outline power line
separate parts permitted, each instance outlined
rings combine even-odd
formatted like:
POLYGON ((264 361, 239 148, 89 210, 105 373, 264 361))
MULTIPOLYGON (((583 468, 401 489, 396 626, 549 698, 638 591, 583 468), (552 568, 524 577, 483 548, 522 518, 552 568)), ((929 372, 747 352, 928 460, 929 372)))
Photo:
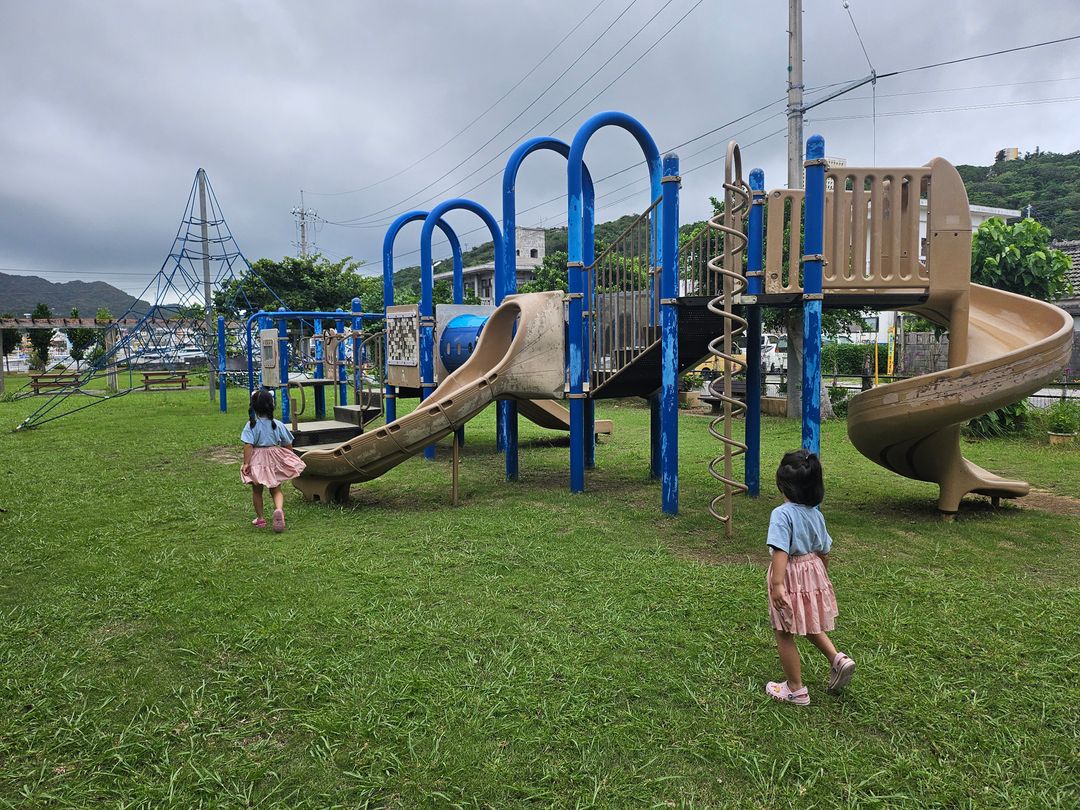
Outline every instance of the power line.
MULTIPOLYGON (((1045 99, 1020 100, 981 104, 934 108, 881 112, 879 116, 898 116, 928 114, 977 110, 1016 106, 1028 106, 1053 103, 1064 103, 1080 101, 1080 96, 1071 96, 1045 99)), ((814 121, 833 121, 863 119, 871 116, 864 114, 854 114, 841 116, 821 117, 814 117, 814 121)))
POLYGON ((640 55, 617 76, 563 122, 556 127, 556 132, 572 121, 584 110, 609 89, 646 56, 684 20, 705 1, 698 0, 695 4, 691 7, 640 55))
POLYGON ((503 101, 550 58, 607 0, 600 0, 579 22, 528 71, 511 87, 485 110, 474 118, 460 130, 440 145, 404 168, 378 181, 356 189, 331 193, 307 192, 319 196, 341 196, 356 193, 370 189, 396 178, 433 156, 466 132, 503 101))
POLYGON ((546 95, 619 21, 639 0, 631 0, 628 4, 610 24, 549 85, 512 119, 482 145, 468 156, 442 175, 417 191, 388 206, 368 214, 358 216, 347 221, 357 221, 373 217, 402 205, 430 188, 447 177, 471 159, 520 118, 546 95))
POLYGON ((883 78, 889 76, 900 75, 992 57, 1071 41, 1080 40, 1080 34, 1066 37, 985 53, 894 71, 886 74, 879 74, 877 78, 883 78))

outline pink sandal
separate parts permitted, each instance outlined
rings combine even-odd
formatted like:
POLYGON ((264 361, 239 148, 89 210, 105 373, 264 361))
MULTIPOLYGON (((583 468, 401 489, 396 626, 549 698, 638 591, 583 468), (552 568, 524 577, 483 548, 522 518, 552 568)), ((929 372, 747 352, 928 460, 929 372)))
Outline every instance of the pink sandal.
POLYGON ((285 529, 285 518, 283 510, 278 509, 273 511, 272 523, 274 533, 282 533, 285 529))
POLYGON ((843 653, 838 652, 830 668, 830 675, 827 684, 827 691, 833 694, 839 694, 850 682, 855 670, 855 663, 850 657, 843 653))
POLYGON ((784 682, 768 682, 765 688, 766 693, 775 700, 802 706, 809 705, 810 701, 807 686, 793 692, 788 686, 787 681, 784 682))
POLYGON ((252 521, 252 526, 256 528, 267 528, 267 521, 262 518, 257 518, 252 521))

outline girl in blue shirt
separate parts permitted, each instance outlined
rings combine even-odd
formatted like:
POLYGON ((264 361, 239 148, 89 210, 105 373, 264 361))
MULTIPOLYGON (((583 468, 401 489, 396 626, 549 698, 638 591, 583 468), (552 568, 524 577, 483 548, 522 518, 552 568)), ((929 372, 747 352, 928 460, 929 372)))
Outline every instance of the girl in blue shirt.
POLYGON ((252 394, 249 407, 250 421, 243 429, 241 439, 244 444, 244 452, 241 473, 241 482, 252 485, 252 499, 256 516, 252 523, 256 528, 264 528, 268 525, 264 517, 263 488, 269 488, 274 505, 272 520, 273 531, 280 533, 286 529, 281 486, 284 482, 300 476, 306 465, 292 450, 293 436, 287 427, 273 418, 275 407, 273 395, 267 390, 261 389, 252 394))
POLYGON ((837 651, 827 634, 834 629, 838 609, 835 594, 827 570, 832 541, 818 506, 824 498, 822 469, 817 456, 804 449, 784 454, 776 475, 777 485, 786 502, 772 511, 767 538, 771 559, 767 579, 770 618, 774 631, 780 660, 787 680, 783 682, 768 682, 766 692, 774 699, 799 705, 808 705, 810 701, 808 690, 801 680, 801 663, 794 636, 805 636, 831 661, 827 690, 834 693, 841 691, 850 681, 855 669, 855 662, 848 656, 837 651))

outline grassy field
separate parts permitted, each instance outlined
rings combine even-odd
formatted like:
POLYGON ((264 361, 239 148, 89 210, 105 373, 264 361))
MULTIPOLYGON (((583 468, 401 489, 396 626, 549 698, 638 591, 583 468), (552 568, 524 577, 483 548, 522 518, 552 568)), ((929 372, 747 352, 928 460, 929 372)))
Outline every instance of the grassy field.
MULTIPOLYGON (((813 702, 806 710, 772 703, 762 685, 780 674, 765 609, 763 529, 779 497, 769 485, 760 500, 739 500, 735 538, 726 542, 704 507, 715 489, 704 466, 716 449, 702 416, 685 414, 681 426, 681 516, 661 517, 658 486, 648 481, 648 411, 629 403, 601 406, 598 415, 615 420, 583 495, 568 495, 566 440, 523 423, 522 481, 504 483, 489 411, 470 424, 462 466, 463 506, 450 508, 448 452, 432 463, 413 460, 355 491, 348 507, 310 507, 288 492, 288 533, 278 536, 251 528, 250 496, 238 479, 240 414, 216 414, 201 393, 133 394, 28 433, 6 432, 35 407, 35 399, 0 405, 0 804, 15 806, 628 806, 1076 807, 1080 801, 1076 673, 1080 670, 1080 518, 1034 508, 991 508, 974 498, 954 523, 942 523, 933 511, 936 488, 893 476, 855 453, 840 421, 824 426, 825 512, 836 542, 832 570, 842 612, 835 640, 860 663, 855 681, 841 698, 823 693, 824 661, 804 656, 813 702)), ((971 460, 1063 496, 1080 494, 1080 449, 995 440, 964 445, 971 460)), ((765 420, 765 480, 782 451, 798 445, 797 424, 765 420)))

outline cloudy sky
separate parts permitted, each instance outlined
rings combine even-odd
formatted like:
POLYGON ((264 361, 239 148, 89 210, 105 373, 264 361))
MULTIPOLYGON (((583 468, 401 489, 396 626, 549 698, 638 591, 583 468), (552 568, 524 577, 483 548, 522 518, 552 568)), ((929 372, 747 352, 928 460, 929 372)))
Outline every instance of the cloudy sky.
MULTIPOLYGON (((452 196, 469 196, 499 211, 499 172, 511 147, 530 135, 552 133, 567 140, 591 113, 619 108, 641 119, 664 151, 767 104, 780 102, 749 119, 683 146, 683 220, 701 218, 722 180, 722 149, 730 136, 745 144, 744 164, 765 168, 768 186, 785 183, 783 103, 787 60, 787 3, 714 0, 310 0, 188 0, 182 4, 145 0, 8 2, 0 13, 0 72, 5 124, 0 130, 0 271, 32 272, 57 281, 103 279, 138 294, 164 261, 177 228, 196 169, 204 166, 238 244, 250 260, 296 253, 296 222, 290 212, 303 199, 319 215, 316 246, 329 257, 355 256, 379 270, 382 235, 392 215, 452 196)), ((882 79, 877 85, 876 120, 869 87, 810 112, 807 131, 825 135, 829 152, 854 164, 920 164, 937 154, 959 163, 987 164, 1002 146, 1070 152, 1080 148, 1080 41, 882 79)), ((849 1, 870 60, 879 74, 1080 33, 1080 5, 1073 0, 1033 2, 949 0, 849 1)), ((810 88, 861 77, 870 70, 841 0, 804 0, 805 83, 810 88)), ((519 225, 565 224, 565 161, 544 153, 527 161, 518 181, 519 225)), ((648 203, 644 166, 598 183, 599 220, 639 211, 648 203)), ((626 133, 606 130, 591 140, 586 159, 600 179, 641 159, 626 133)), ((417 263, 418 225, 398 238, 398 267, 417 263)), ((485 241, 475 219, 461 212, 450 218, 467 245, 485 241)))

